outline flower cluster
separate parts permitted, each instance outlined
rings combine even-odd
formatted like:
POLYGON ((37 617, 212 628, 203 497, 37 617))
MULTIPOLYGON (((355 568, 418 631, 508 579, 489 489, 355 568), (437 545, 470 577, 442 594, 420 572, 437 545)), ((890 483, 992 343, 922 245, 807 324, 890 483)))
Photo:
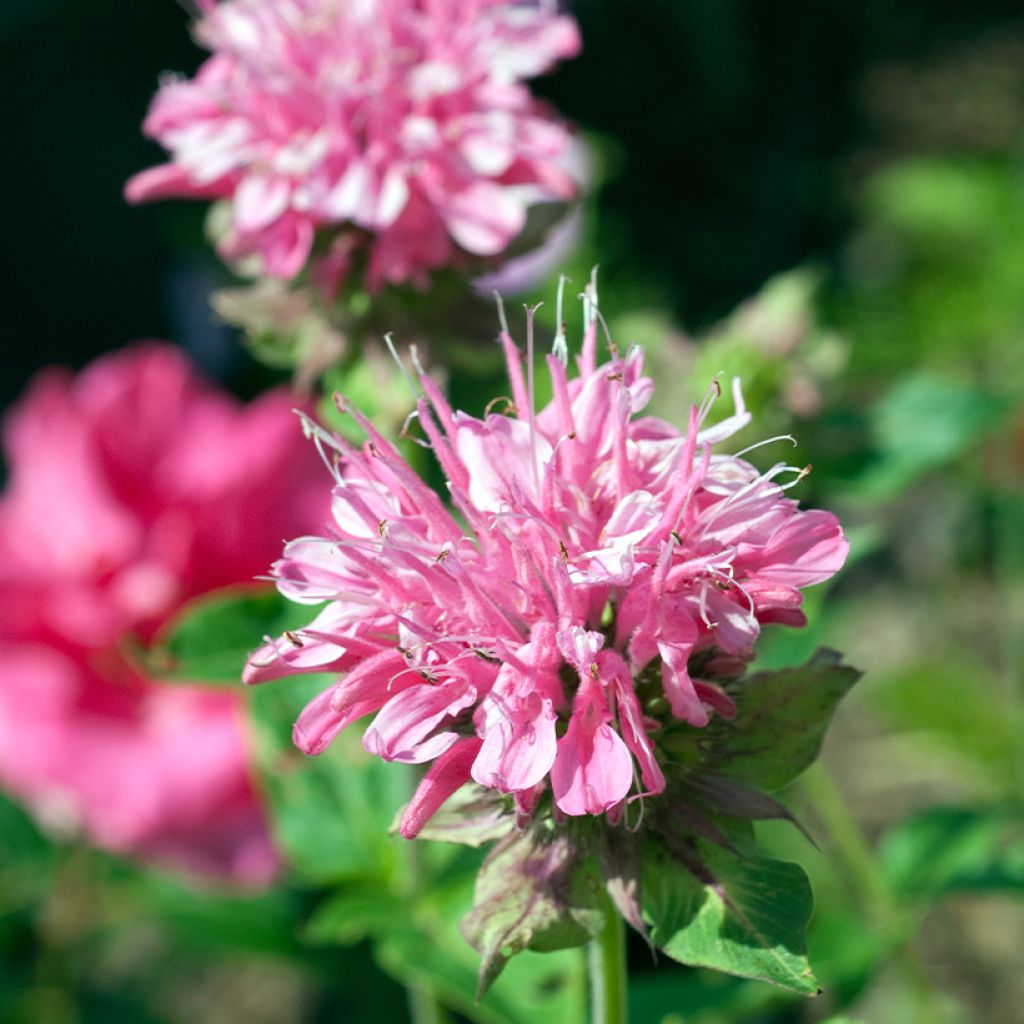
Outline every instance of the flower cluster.
POLYGON ((584 301, 586 325, 577 378, 568 378, 563 337, 547 360, 553 397, 548 407, 534 411, 532 339, 526 367, 506 328, 502 333, 512 389, 510 414, 476 418, 451 409, 433 381, 421 372, 417 419, 447 479, 453 511, 418 477, 396 449, 355 409, 347 409, 368 435, 361 449, 310 427, 334 474, 332 535, 289 542, 274 569, 280 591, 297 602, 328 602, 308 627, 270 642, 250 659, 245 679, 252 683, 300 672, 344 672, 340 680, 310 703, 295 725, 294 740, 307 754, 322 752, 342 728, 368 714, 377 713, 363 736, 366 749, 390 761, 432 763, 402 821, 401 832, 412 838, 449 795, 470 780, 512 796, 523 820, 548 792, 562 815, 618 814, 631 795, 655 795, 666 786, 657 751, 658 731, 673 718, 702 728, 713 714, 731 715, 733 702, 713 680, 737 676, 750 657, 762 623, 802 624, 800 588, 825 580, 840 568, 848 548, 836 518, 825 511, 800 511, 777 480, 792 469, 781 464, 763 475, 740 457, 713 454, 712 447, 749 421, 736 387, 736 414, 714 427, 703 426, 714 397, 691 411, 685 433, 656 418, 638 416, 653 392, 637 348, 597 365, 597 311, 592 290, 584 301))
POLYGON ((172 153, 172 162, 138 174, 126 187, 132 201, 174 196, 231 199, 230 224, 219 245, 226 259, 257 256, 265 273, 291 279, 309 263, 319 229, 332 229, 313 267, 321 281, 340 282, 362 250, 367 251, 367 284, 424 282, 427 270, 460 262, 465 254, 488 257, 502 252, 523 229, 530 204, 570 199, 577 189, 567 163, 571 139, 567 128, 534 99, 523 82, 579 50, 576 22, 544 3, 510 3, 505 0, 205 0, 196 36, 213 53, 192 80, 170 79, 160 87, 144 129, 172 153))
POLYGON ((84 833, 103 847, 255 883, 267 880, 277 864, 250 778, 241 703, 233 692, 154 683, 131 653, 191 598, 227 584, 249 583, 273 556, 282 534, 315 527, 327 510, 316 457, 295 433, 290 395, 273 391, 246 408, 200 381, 177 348, 151 344, 104 357, 75 378, 59 370, 43 373, 7 420, 4 437, 10 476, 0 507, 0 784, 23 799, 46 824, 84 833))

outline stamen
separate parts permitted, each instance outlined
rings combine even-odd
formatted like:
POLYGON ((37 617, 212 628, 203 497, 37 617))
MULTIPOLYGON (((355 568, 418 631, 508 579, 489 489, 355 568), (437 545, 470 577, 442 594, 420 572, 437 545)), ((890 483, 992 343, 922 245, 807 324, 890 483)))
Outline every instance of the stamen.
POLYGON ((718 373, 712 379, 699 407, 697 418, 698 425, 702 424, 716 401, 723 395, 718 373))
POLYGON ((492 294, 496 302, 500 328, 501 332, 508 336, 510 333, 502 296, 495 289, 492 294))
POLYGON ((796 440, 792 435, 784 434, 786 435, 779 435, 759 441, 735 453, 734 457, 739 458, 757 449, 779 441, 788 441, 795 447, 799 446, 796 440))
POLYGON ((387 332, 384 336, 384 342, 395 363, 398 367, 414 399, 418 400, 419 396, 412 378, 398 354, 393 341, 393 336, 391 332, 387 332))
POLYGON ((489 416, 496 405, 502 402, 507 404, 502 414, 506 415, 517 412, 514 401, 507 396, 499 396, 490 400, 485 407, 484 412, 485 417, 489 416))
POLYGON ((556 296, 556 333, 552 348, 552 353, 562 364, 566 368, 568 364, 568 349, 566 337, 566 329, 563 314, 564 285, 572 280, 569 276, 564 274, 559 276, 558 286, 556 296))
POLYGON ((529 426, 531 446, 531 468, 536 492, 540 493, 540 480, 538 466, 535 397, 534 327, 535 316, 536 312, 544 303, 539 303, 531 308, 525 306, 527 321, 527 387, 529 410, 529 426))

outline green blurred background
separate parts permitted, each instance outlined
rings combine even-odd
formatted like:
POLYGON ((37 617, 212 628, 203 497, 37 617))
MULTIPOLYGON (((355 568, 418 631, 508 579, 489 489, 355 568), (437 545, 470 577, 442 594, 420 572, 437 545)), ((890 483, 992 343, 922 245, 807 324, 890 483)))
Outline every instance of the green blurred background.
MULTIPOLYGON (((717 372, 741 374, 762 434, 792 432, 800 442, 796 459, 814 464, 800 500, 836 509, 855 541, 850 565, 824 596, 817 588, 809 630, 766 635, 761 664, 784 665, 827 643, 868 674, 841 709, 822 764, 785 795, 819 837, 820 853, 782 828, 765 828, 764 841, 811 872, 819 900, 810 949, 828 995, 804 1004, 766 988, 652 963, 641 943, 633 950, 635 1021, 807 1022, 842 1014, 866 1023, 1024 1021, 1024 811, 1024 495, 1024 23, 1018 5, 994 0, 842 3, 837 0, 580 0, 584 55, 538 85, 590 139, 597 173, 573 278, 600 261, 602 305, 618 340, 647 343, 659 376, 661 412, 676 417, 717 372)), ((6 362, 0 405, 11 401, 41 364, 84 362, 133 338, 159 336, 181 342, 207 370, 245 391, 264 378, 207 310, 207 292, 228 279, 202 239, 202 209, 179 203, 131 209, 120 198, 125 178, 160 158, 138 129, 160 71, 198 66, 185 12, 169 0, 4 0, 0 15, 6 261, 0 317, 6 362)), ((42 838, 15 807, 0 803, 0 1022, 402 1021, 405 997, 366 941, 345 948, 303 945, 299 937, 315 897, 298 885, 254 900, 208 892, 42 838)))

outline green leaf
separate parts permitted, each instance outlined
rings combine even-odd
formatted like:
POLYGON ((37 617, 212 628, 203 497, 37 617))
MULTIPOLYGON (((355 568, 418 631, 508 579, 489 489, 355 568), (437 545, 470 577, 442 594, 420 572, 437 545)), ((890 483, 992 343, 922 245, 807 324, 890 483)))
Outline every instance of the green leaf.
POLYGON ((298 954, 300 948, 294 937, 295 925, 299 910, 294 893, 277 887, 260 893, 221 891, 211 889, 197 890, 172 878, 154 873, 140 872, 136 885, 125 884, 121 896, 123 900, 130 891, 142 907, 153 913, 191 947, 221 952, 226 949, 255 953, 298 954))
POLYGON ((880 845, 879 856, 882 868, 895 891, 914 896, 936 897, 954 893, 988 893, 1011 892, 1024 896, 1024 813, 1017 805, 984 808, 948 808, 928 810, 890 828, 880 845))
POLYGON ((701 767, 708 771, 744 780, 759 789, 774 790, 781 788, 807 768, 818 755, 825 732, 836 706, 861 675, 856 669, 842 665, 839 654, 822 648, 803 666, 755 674, 732 685, 729 690, 738 708, 733 720, 716 718, 703 737, 698 736, 696 742, 701 743, 701 767))
POLYGON ((360 746, 358 730, 346 730, 323 754, 310 758, 297 750, 291 740, 292 724, 306 702, 333 683, 332 676, 317 675, 288 678, 254 687, 251 693, 256 760, 265 796, 269 805, 275 839, 295 870, 317 884, 352 879, 388 879, 396 868, 396 839, 388 833, 395 816, 408 794, 408 769, 369 756, 360 746))
POLYGON ((902 380, 877 402, 871 412, 871 424, 880 457, 860 481, 861 488, 871 497, 886 497, 898 493, 925 473, 951 463, 976 444, 1002 421, 1009 407, 1007 400, 968 383, 927 372, 919 372, 902 380))
POLYGON ((349 945, 371 936, 383 935, 393 930, 407 928, 408 901, 383 887, 364 884, 356 888, 341 889, 316 909, 304 929, 303 938, 312 944, 334 944, 349 945))
POLYGON ((600 931, 606 915, 601 902, 603 884, 593 864, 579 862, 573 853, 570 841, 564 836, 553 837, 517 834, 498 844, 486 860, 477 877, 472 911, 463 919, 461 927, 466 938, 481 955, 479 994, 486 992, 512 956, 528 948, 543 952, 583 944, 600 931))
POLYGON ((649 840, 645 857, 643 907, 653 944, 678 962, 693 966, 707 967, 743 977, 759 979, 808 996, 819 992, 806 955, 805 931, 813 905, 808 879, 798 865, 765 858, 752 852, 740 857, 708 843, 694 843, 693 852, 700 865, 701 879, 659 842, 649 840))
POLYGON ((645 1024, 676 1024, 697 1020, 704 1022, 774 1020, 771 1009, 798 1003, 797 997, 776 987, 705 969, 686 969, 674 963, 663 961, 653 970, 631 972, 629 980, 629 1019, 645 1024))
POLYGON ((0 792, 0 917, 40 900, 50 884, 51 873, 57 858, 53 847, 41 834, 26 812, 0 792))
POLYGON ((228 588, 188 604, 170 628, 165 640, 147 654, 149 665, 163 680, 240 685, 242 670, 248 657, 261 643, 264 636, 274 636, 309 623, 317 609, 289 602, 272 589, 228 588))

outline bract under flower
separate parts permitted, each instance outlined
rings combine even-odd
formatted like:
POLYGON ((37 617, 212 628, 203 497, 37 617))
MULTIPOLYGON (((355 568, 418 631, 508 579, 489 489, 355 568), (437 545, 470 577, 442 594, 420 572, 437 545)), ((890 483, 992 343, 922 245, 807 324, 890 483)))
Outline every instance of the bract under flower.
POLYGON ((582 351, 573 380, 560 357, 547 357, 554 399, 536 412, 519 351, 503 330, 515 416, 487 415, 482 420, 451 409, 431 378, 421 374, 417 418, 447 478, 453 511, 413 472, 396 447, 355 409, 347 409, 368 435, 362 448, 310 427, 334 474, 334 523, 330 536, 294 541, 274 568, 281 590, 293 599, 332 602, 301 636, 303 665, 292 644, 275 640, 253 656, 246 676, 250 683, 328 665, 344 674, 334 688, 313 702, 296 723, 295 742, 310 754, 322 750, 338 730, 367 714, 377 713, 364 738, 368 749, 390 760, 435 761, 400 828, 414 836, 445 796, 469 780, 513 796, 520 816, 533 812, 547 791, 561 815, 620 814, 624 800, 660 793, 666 785, 657 754, 657 730, 674 718, 702 728, 714 714, 731 715, 732 701, 714 680, 741 674, 764 622, 800 623, 801 589, 834 575, 846 558, 847 542, 834 515, 799 509, 778 479, 801 471, 780 464, 763 475, 742 458, 712 453, 712 446, 749 422, 737 385, 735 415, 714 427, 703 426, 713 398, 691 410, 685 433, 641 413, 653 389, 636 348, 598 365, 596 296, 588 289, 582 351))

